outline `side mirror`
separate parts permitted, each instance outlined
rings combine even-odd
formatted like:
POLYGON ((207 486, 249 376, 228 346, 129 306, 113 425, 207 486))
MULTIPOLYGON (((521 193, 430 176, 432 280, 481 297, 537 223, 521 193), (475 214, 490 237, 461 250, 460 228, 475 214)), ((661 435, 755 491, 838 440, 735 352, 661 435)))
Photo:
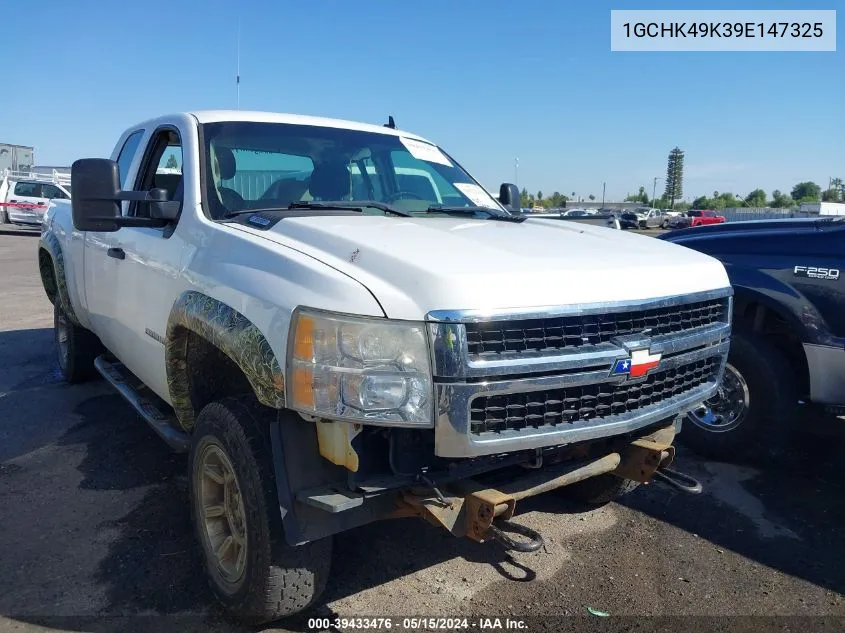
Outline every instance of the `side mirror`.
POLYGON ((522 215, 520 200, 520 193, 516 185, 508 183, 504 183, 500 186, 499 201, 512 213, 518 215, 522 215))
POLYGON ((151 190, 147 194, 147 199, 149 210, 149 216, 151 219, 164 221, 168 222, 175 221, 178 217, 181 206, 181 202, 177 201, 171 201, 167 199, 167 190, 162 188, 156 188, 151 190))
POLYGON ((118 196, 120 192, 119 171, 116 162, 106 159, 79 159, 72 164, 71 179, 71 189, 73 193, 71 201, 73 222, 75 229, 83 231, 106 232, 118 231, 119 227, 116 219, 122 215, 118 196))
POLYGON ((167 191, 163 189, 153 189, 148 192, 123 191, 120 189, 119 170, 116 162, 106 159, 79 159, 73 163, 71 172, 72 212, 74 226, 77 230, 92 232, 114 232, 125 226, 163 227, 177 218, 181 203, 167 200, 167 191), (149 212, 147 217, 122 216, 120 201, 134 201, 149 205, 149 212))

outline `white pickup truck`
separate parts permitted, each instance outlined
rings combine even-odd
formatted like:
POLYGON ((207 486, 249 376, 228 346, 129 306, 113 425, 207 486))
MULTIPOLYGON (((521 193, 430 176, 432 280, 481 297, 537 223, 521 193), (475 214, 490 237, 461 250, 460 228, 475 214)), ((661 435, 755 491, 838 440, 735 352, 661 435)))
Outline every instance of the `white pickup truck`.
POLYGON ((694 492, 701 486, 670 468, 681 417, 717 391, 729 345, 732 293, 724 268, 717 260, 677 245, 600 227, 511 215, 520 202, 517 187, 505 184, 496 201, 440 147, 397 128, 283 114, 213 111, 166 116, 132 126, 120 137, 110 159, 81 159, 72 168, 73 201, 58 201, 44 220, 38 256, 43 285, 53 305, 60 369, 70 383, 101 373, 173 449, 189 452, 190 505, 210 584, 226 608, 247 621, 262 622, 300 611, 317 600, 329 576, 333 534, 379 519, 418 516, 459 535, 531 552, 541 546, 543 536, 513 521, 517 500, 556 489, 589 503, 604 503, 652 479, 694 492), (426 186, 403 189, 397 174, 425 175, 426 186))

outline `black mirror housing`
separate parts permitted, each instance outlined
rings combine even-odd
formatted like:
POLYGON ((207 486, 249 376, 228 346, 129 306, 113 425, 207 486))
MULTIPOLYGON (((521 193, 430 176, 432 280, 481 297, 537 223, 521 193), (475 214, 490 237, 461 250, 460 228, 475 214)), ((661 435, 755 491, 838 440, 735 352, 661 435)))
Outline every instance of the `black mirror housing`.
POLYGON ((119 229, 117 218, 121 216, 119 170, 116 162, 106 159, 91 158, 77 160, 72 164, 71 175, 71 200, 73 223, 76 229, 82 231, 113 232, 119 229))
POLYGON ((98 159, 81 159, 73 162, 71 177, 73 194, 72 199, 72 211, 74 227, 78 230, 92 232, 114 232, 125 226, 163 227, 177 219, 181 208, 181 201, 168 201, 167 190, 158 188, 146 192, 124 191, 120 190, 119 170, 117 165, 113 160, 98 159), (131 217, 122 215, 121 201, 132 201, 149 206, 148 217, 131 217))
POLYGON ((507 183, 503 183, 500 187, 499 200, 510 212, 517 215, 521 215, 520 192, 515 184, 507 183))

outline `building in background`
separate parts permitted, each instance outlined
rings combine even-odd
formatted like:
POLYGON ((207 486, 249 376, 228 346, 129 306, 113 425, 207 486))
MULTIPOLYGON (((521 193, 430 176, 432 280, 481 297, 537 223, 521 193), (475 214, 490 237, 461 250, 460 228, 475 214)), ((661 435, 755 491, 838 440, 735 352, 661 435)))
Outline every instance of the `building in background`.
POLYGON ((17 172, 31 172, 34 165, 34 147, 0 143, 0 172, 7 170, 17 172))

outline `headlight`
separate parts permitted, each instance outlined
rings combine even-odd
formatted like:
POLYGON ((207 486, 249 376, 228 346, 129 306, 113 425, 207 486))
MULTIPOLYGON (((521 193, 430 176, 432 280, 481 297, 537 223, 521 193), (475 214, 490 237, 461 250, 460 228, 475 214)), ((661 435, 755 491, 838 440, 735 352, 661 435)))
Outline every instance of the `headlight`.
POLYGON ((291 409, 321 417, 392 426, 432 427, 433 423, 432 384, 428 345, 423 324, 393 321, 377 318, 355 317, 298 309, 293 316, 289 345, 288 384, 288 402, 291 409))

